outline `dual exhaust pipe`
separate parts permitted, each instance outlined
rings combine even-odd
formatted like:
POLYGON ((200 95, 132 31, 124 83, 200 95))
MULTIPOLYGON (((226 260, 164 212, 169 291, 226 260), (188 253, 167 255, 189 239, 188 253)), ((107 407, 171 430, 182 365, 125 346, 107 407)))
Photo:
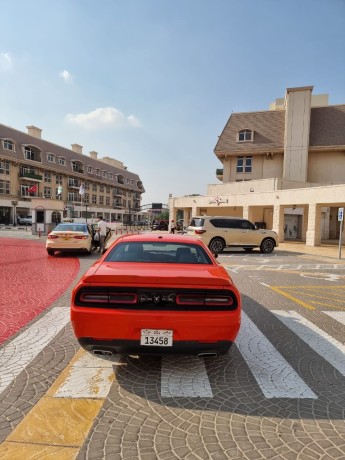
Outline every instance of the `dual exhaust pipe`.
MULTIPOLYGON (((95 349, 92 351, 93 355, 100 357, 109 357, 113 356, 113 352, 110 350, 103 350, 95 349)), ((219 355, 215 352, 205 352, 203 353, 199 353, 197 356, 197 357, 202 358, 212 357, 216 357, 219 355)))

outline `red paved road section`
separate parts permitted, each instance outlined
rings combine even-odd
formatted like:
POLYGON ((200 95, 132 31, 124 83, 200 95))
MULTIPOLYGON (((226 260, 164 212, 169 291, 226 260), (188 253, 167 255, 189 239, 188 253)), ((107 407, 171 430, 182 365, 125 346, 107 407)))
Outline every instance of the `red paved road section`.
POLYGON ((59 297, 74 280, 79 270, 79 260, 73 257, 57 258, 47 256, 45 245, 34 241, 0 238, 0 344, 5 341, 48 307, 59 297))

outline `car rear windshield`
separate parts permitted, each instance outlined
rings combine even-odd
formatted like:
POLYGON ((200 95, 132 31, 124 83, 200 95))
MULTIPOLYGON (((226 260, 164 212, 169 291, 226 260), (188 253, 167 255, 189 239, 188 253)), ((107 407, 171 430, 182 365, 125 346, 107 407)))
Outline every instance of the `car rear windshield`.
POLYGON ((212 265, 212 261, 206 251, 201 246, 192 244, 165 243, 163 242, 124 242, 116 245, 113 248, 108 254, 105 260, 108 262, 135 262, 173 264, 203 264, 212 265))
POLYGON ((54 231, 67 231, 78 232, 82 232, 86 233, 87 231, 87 226, 82 224, 81 225, 75 224, 60 224, 55 227, 54 231))
POLYGON ((193 227, 202 227, 204 224, 204 219, 202 218, 193 218, 190 223, 190 226, 193 227))

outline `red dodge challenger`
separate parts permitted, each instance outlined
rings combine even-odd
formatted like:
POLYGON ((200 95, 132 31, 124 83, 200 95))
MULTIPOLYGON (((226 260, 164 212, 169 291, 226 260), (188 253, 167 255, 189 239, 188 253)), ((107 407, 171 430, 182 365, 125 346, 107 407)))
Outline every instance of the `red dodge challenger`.
POLYGON ((74 332, 81 346, 86 350, 101 357, 109 357, 114 354, 148 355, 161 354, 189 354, 201 356, 214 355, 226 353, 233 343, 239 331, 241 312, 241 301, 240 294, 226 270, 219 264, 204 243, 191 236, 147 233, 149 234, 128 235, 118 238, 103 256, 85 274, 74 289, 72 295, 71 318, 74 332))

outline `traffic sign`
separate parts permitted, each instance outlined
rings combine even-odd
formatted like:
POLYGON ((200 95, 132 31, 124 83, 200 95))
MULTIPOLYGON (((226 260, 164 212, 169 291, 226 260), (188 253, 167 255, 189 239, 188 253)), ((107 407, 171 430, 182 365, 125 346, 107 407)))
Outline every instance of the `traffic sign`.
POLYGON ((338 211, 338 221, 343 221, 344 213, 344 208, 342 207, 343 208, 339 208, 338 211))

